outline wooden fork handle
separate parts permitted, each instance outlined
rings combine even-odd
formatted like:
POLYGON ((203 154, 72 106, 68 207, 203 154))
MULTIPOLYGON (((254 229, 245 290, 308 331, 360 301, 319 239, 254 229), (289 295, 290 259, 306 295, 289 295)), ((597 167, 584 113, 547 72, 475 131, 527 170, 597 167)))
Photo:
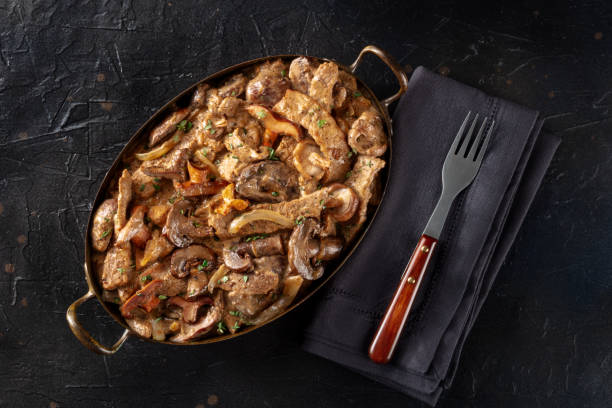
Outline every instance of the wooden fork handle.
POLYGON ((382 364, 389 362, 391 358, 411 309, 423 276, 438 240, 424 234, 420 239, 401 278, 399 285, 390 303, 371 343, 369 350, 369 356, 372 361, 382 364))

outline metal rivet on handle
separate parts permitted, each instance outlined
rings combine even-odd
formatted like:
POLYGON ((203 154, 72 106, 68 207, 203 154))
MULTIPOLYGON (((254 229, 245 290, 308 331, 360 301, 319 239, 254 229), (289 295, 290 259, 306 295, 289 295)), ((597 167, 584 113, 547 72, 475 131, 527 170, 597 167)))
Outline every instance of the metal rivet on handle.
POLYGON ((407 279, 407 282, 410 284, 415 284, 416 282, 416 280, 411 276, 410 275, 407 279))
POLYGON ((422 245, 421 247, 421 251, 425 253, 428 253, 429 251, 429 247, 425 245, 422 245))

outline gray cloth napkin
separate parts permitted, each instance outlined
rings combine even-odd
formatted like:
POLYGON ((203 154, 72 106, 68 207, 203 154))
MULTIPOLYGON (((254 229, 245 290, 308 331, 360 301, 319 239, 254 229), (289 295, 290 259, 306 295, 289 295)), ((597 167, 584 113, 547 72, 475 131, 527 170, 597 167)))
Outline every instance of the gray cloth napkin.
POLYGON ((393 116, 394 135, 388 190, 367 235, 352 256, 318 297, 313 318, 306 328, 304 349, 339 363, 434 406, 442 391, 450 386, 466 338, 514 239, 560 141, 557 137, 541 131, 542 121, 538 119, 538 112, 486 94, 478 90, 419 67, 413 74, 407 91, 400 101, 393 116), (369 343, 417 242, 441 193, 441 169, 447 152, 465 115, 470 110, 495 119, 496 127, 480 170, 473 183, 456 199, 425 277, 392 361, 385 366, 369 361, 367 354, 369 343))

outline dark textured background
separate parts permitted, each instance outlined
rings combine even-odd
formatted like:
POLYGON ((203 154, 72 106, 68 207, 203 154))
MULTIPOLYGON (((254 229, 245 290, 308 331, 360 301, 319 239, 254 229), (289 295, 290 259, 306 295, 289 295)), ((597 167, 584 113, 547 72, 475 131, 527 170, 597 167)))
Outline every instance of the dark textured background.
MULTIPOLYGON (((612 9, 609 2, 559 2, 555 7, 515 1, 476 7, 450 2, 425 1, 418 5, 371 1, 358 8, 353 1, 174 1, 39 2, 3 0, 0 5, 0 407, 260 407, 420 407, 418 402, 300 349, 300 320, 307 319, 309 306, 255 333, 229 342, 196 348, 155 345, 132 339, 113 357, 100 357, 83 348, 68 330, 64 316, 67 306, 86 291, 82 268, 84 231, 95 192, 111 162, 128 138, 158 107, 191 83, 224 67, 264 54, 305 53, 350 62, 364 45, 373 43, 391 52, 408 71, 420 64, 486 91, 540 110, 548 119, 547 127, 560 133, 564 141, 465 348, 454 386, 443 398, 439 407, 562 407, 610 406, 612 399, 612 182, 612 122, 612 9)), ((80 309, 84 323, 105 345, 113 342, 121 330, 94 301, 80 309)), ((360 73, 382 97, 394 90, 393 76, 376 74, 382 66, 373 61, 360 73)))

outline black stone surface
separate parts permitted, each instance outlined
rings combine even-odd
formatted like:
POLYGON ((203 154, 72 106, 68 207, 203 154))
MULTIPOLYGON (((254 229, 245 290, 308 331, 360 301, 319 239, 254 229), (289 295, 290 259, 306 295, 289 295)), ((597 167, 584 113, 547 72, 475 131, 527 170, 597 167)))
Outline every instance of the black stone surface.
MULTIPOLYGON (((511 1, 475 6, 453 1, 409 3, 372 1, 359 6, 353 1, 179 1, 37 2, 8 0, 0 5, 0 407, 346 407, 418 407, 422 404, 327 361, 303 352, 299 347, 301 322, 308 318, 308 304, 283 320, 234 341, 195 348, 155 345, 132 339, 113 357, 100 357, 83 348, 69 331, 64 317, 67 306, 87 290, 82 271, 84 231, 96 190, 110 164, 130 135, 164 102, 195 81, 226 66, 266 54, 305 53, 351 62, 364 45, 374 43, 394 55, 407 70, 422 65, 494 94, 540 110, 548 119, 547 128, 560 133, 564 140, 504 267, 466 345, 454 385, 441 401, 439 407, 608 407, 612 398, 612 205, 612 121, 612 8, 608 2, 558 2, 557 6, 511 1)), ((94 301, 80 308, 80 317, 93 335, 107 345, 113 342, 121 330, 94 301)), ((380 74, 383 65, 372 59, 360 73, 382 97, 392 92, 395 86, 391 73, 380 74)))

